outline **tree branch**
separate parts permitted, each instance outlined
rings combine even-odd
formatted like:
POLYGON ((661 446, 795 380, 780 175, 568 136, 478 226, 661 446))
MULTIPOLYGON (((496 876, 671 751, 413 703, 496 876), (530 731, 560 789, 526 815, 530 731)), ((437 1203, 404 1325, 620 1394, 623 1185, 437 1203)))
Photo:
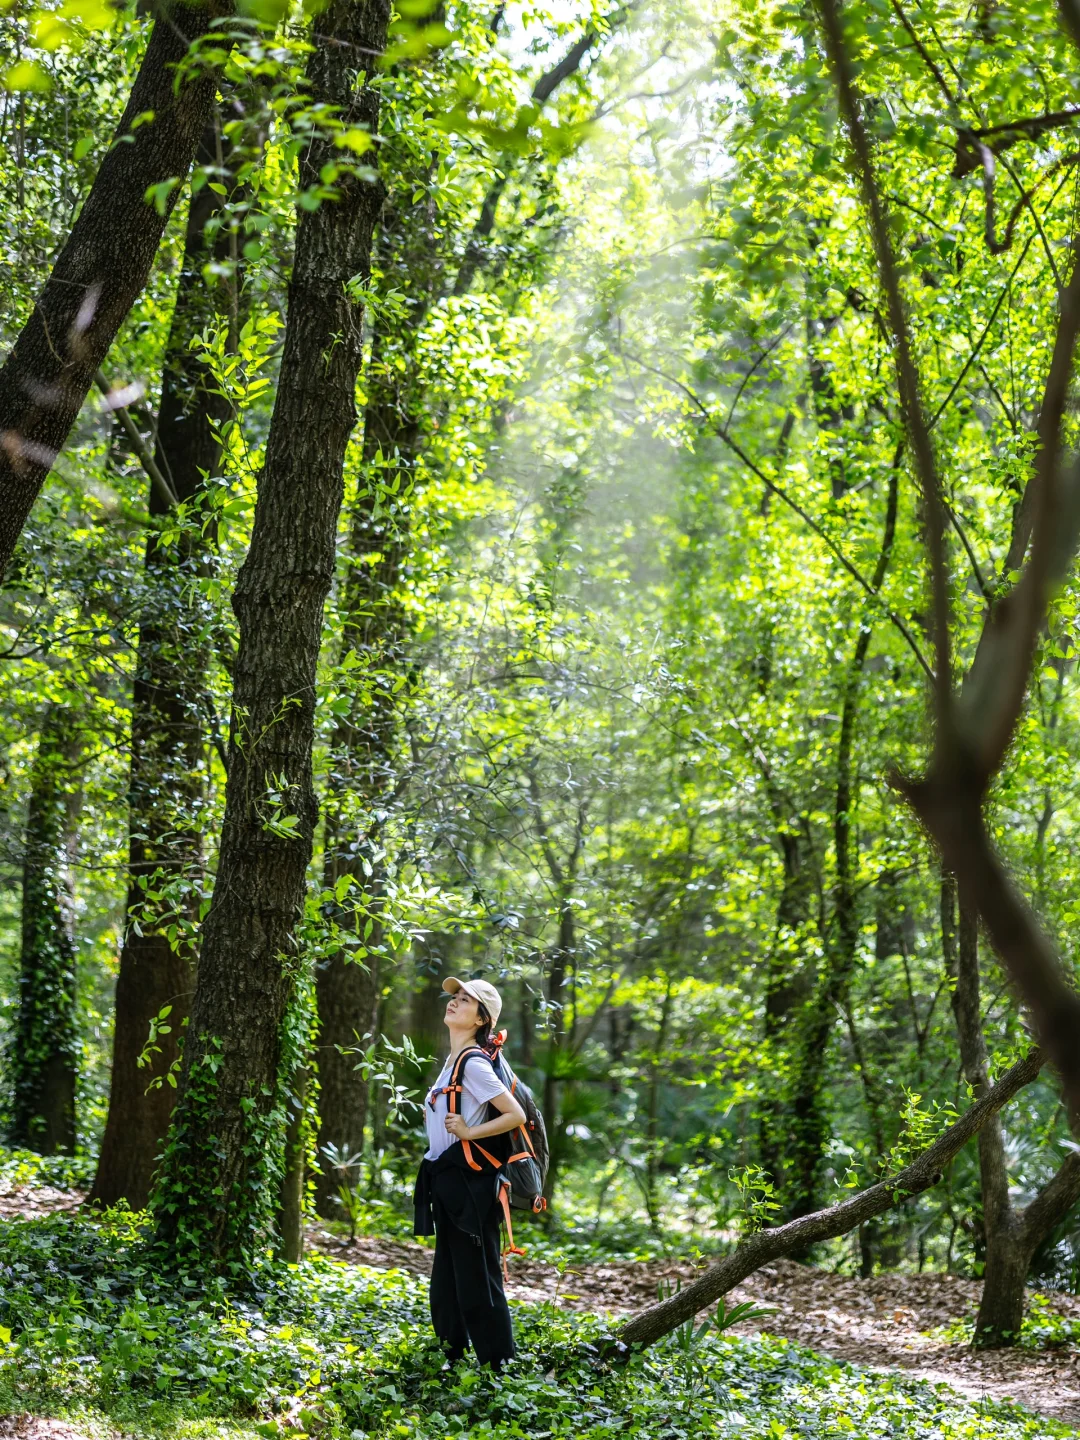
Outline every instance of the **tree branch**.
POLYGON ((175 509, 178 504, 178 499, 145 443, 126 405, 117 403, 116 397, 122 393, 113 389, 100 369, 95 372, 94 380, 98 389, 105 398, 108 407, 118 418, 144 471, 168 509, 175 509))
POLYGON ((992 1114, 996 1114, 1018 1091, 1036 1078, 1045 1060, 1040 1050, 1035 1049, 1005 1073, 984 1098, 969 1108, 944 1134, 898 1173, 837 1204, 751 1236, 730 1255, 709 1267, 697 1282, 632 1317, 618 1334, 623 1343, 650 1345, 724 1295, 764 1264, 807 1246, 844 1235, 867 1221, 939 1183, 944 1170, 992 1114))

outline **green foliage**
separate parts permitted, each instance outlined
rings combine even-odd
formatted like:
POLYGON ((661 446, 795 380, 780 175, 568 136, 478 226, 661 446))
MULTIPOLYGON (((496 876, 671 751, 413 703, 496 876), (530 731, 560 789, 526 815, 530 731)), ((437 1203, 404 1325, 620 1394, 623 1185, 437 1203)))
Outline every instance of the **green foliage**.
MULTIPOLYGON (((765 1317, 776 1312, 766 1307, 761 1307, 751 1302, 742 1302, 729 1307, 722 1297, 712 1314, 701 1320, 692 1317, 676 1328, 662 1343, 668 1347, 677 1349, 684 1356, 690 1356, 702 1345, 708 1335, 714 1334, 718 1335, 742 1322, 765 1317)), ((682 1283, 680 1279, 674 1285, 669 1281, 661 1281, 658 1286, 657 1297, 659 1301, 667 1300, 682 1290, 682 1283)))
POLYGON ((899 1113, 903 1127, 887 1158, 886 1173, 893 1173, 904 1168, 916 1154, 932 1145, 941 1134, 958 1119, 958 1111, 950 1102, 939 1103, 935 1101, 925 1108, 922 1104, 922 1096, 903 1087, 903 1104, 899 1113))
POLYGON ((741 1231, 744 1236, 754 1234, 775 1217, 781 1206, 775 1198, 775 1185, 769 1176, 756 1163, 730 1171, 730 1177, 738 1193, 741 1212, 741 1231))
POLYGON ((842 1433, 902 1440, 1023 1440, 1071 1434, 1067 1427, 1005 1407, 971 1406, 925 1384, 858 1371, 774 1339, 704 1335, 687 1350, 676 1343, 617 1364, 606 1358, 606 1325, 550 1306, 515 1306, 521 1354, 499 1377, 464 1363, 450 1373, 427 1325, 425 1287, 409 1277, 316 1261, 261 1272, 247 1295, 231 1294, 221 1283, 162 1277, 150 1263, 138 1218, 114 1212, 99 1223, 64 1220, 4 1225, 0 1281, 0 1406, 108 1420, 153 1436, 184 1433, 195 1416, 269 1437, 305 1433, 333 1440, 391 1440, 410 1435, 426 1440, 469 1432, 501 1438, 636 1435, 648 1440, 703 1434, 754 1440, 824 1440, 842 1433))
POLYGON ((94 1156, 84 1153, 73 1155, 41 1155, 36 1152, 0 1146, 0 1189, 10 1191, 28 1187, 46 1186, 61 1190, 87 1190, 91 1182, 96 1161, 94 1156))
MULTIPOLYGON (((1064 1313, 1051 1296, 1035 1293, 1029 1298, 1017 1343, 1022 1349, 1033 1351, 1050 1350, 1080 1344, 1080 1321, 1064 1313)), ((975 1330, 974 1317, 957 1320, 933 1333, 952 1343, 969 1344, 973 1341, 975 1330)))

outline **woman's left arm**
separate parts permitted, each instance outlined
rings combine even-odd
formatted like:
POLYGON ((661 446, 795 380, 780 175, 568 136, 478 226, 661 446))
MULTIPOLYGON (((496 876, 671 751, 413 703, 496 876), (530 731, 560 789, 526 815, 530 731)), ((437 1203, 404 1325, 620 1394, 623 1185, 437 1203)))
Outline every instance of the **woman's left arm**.
POLYGON ((520 1105, 509 1092, 505 1090, 493 1098, 490 1103, 501 1112, 498 1118, 470 1127, 466 1125, 462 1116, 458 1114, 447 1115, 445 1123, 447 1131, 461 1140, 478 1140, 507 1132, 525 1123, 525 1113, 520 1105))

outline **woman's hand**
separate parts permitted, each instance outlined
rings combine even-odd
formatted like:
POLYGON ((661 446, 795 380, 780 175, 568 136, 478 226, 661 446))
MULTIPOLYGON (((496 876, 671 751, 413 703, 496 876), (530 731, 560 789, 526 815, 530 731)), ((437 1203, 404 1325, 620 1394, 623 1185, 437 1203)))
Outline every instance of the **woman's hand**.
POLYGON ((472 1132, 460 1114, 447 1114, 445 1121, 445 1127, 448 1132, 460 1140, 467 1140, 471 1138, 472 1132))

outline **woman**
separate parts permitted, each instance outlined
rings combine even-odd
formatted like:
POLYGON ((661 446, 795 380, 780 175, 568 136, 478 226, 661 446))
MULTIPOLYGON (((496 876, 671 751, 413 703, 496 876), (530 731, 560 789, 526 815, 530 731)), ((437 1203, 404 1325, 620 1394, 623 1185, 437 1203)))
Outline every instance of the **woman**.
POLYGON ((461 1087, 452 1114, 448 1089, 457 1057, 469 1047, 487 1046, 503 1005, 497 988, 482 980, 463 981, 450 976, 441 987, 449 995, 445 1017, 451 1052, 424 1105, 428 1146, 416 1184, 414 1234, 437 1237, 430 1288, 432 1326, 453 1362, 462 1357, 470 1340, 479 1361, 498 1368, 515 1354, 511 1320, 501 1275, 496 1171, 460 1142, 477 1142, 503 1159, 500 1147, 491 1145, 492 1138, 506 1134, 525 1122, 525 1112, 499 1079, 487 1055, 474 1053, 465 1061, 459 1078, 461 1087))

